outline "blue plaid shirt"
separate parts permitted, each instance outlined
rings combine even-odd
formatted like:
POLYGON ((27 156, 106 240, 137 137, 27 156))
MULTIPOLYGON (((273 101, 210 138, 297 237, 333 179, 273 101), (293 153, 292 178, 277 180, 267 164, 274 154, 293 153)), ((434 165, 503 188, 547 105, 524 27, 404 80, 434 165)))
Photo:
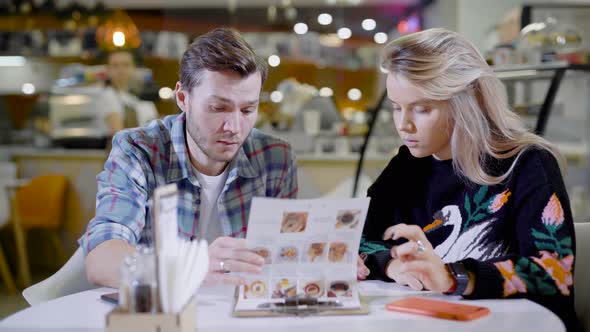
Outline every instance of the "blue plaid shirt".
MULTIPOLYGON (((115 135, 111 152, 103 170, 97 177, 98 185, 96 215, 89 223, 86 232, 78 241, 86 254, 102 242, 112 239, 122 239, 131 244, 151 244, 151 214, 147 203, 156 187, 176 182, 179 191, 178 224, 179 234, 186 238, 195 238, 198 227, 200 202, 200 186, 192 167, 185 141, 185 113, 153 121, 145 127, 124 130, 115 135)), ((252 198, 256 196, 288 198, 295 198, 298 190, 295 158, 289 144, 281 140, 253 129, 229 166, 229 173, 218 202, 221 229, 226 236, 245 237, 247 230, 247 222, 252 198)))

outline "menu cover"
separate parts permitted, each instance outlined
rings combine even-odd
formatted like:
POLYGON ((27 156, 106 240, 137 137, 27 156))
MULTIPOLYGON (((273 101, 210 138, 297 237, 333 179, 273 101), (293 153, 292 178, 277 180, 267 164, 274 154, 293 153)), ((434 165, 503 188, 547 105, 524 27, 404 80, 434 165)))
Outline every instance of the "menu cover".
POLYGON ((238 288, 235 311, 251 311, 255 312, 270 303, 284 303, 286 298, 296 296, 315 298, 321 303, 338 303, 337 310, 348 311, 361 308, 357 279, 357 258, 360 241, 370 198, 296 200, 268 198, 254 198, 251 206, 247 237, 248 247, 264 257, 266 261, 261 274, 245 274, 246 284, 238 288))

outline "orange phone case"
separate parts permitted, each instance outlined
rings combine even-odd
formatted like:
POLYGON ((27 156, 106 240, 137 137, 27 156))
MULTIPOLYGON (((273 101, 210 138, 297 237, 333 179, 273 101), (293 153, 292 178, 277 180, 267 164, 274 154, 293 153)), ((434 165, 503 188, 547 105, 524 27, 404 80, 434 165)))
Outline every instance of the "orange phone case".
POLYGON ((392 311, 396 311, 416 314, 445 319, 464 321, 473 320, 487 315, 491 312, 488 308, 479 306, 463 304, 438 300, 434 300, 425 298, 411 297, 388 303, 385 309, 392 311))

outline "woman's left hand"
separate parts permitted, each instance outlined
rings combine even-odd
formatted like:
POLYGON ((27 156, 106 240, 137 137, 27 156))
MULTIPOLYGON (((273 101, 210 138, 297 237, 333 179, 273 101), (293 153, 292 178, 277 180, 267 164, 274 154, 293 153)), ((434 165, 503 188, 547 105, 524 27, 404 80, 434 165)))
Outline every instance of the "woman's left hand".
POLYGON ((385 240, 390 239, 396 240, 400 238, 407 238, 408 242, 391 248, 391 257, 401 260, 400 272, 405 273, 410 273, 420 280, 426 289, 430 290, 443 292, 447 291, 452 287, 454 280, 442 259, 435 253, 431 244, 427 239, 421 228, 415 225, 400 224, 387 228, 382 238, 385 240))

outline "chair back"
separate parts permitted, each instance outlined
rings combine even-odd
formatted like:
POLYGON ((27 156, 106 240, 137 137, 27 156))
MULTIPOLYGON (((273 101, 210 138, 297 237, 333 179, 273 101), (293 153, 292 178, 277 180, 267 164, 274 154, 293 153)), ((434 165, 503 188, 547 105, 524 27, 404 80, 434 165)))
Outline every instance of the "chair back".
POLYGON ((66 177, 62 175, 45 175, 33 178, 28 185, 22 187, 17 190, 14 198, 15 212, 20 224, 24 229, 37 228, 44 228, 55 229, 60 227, 64 218, 65 198, 68 181, 66 177))
POLYGON ((574 223, 576 239, 576 249, 574 282, 575 302, 576 313, 585 331, 590 331, 590 222, 581 222, 577 223, 574 223))
POLYGON ((74 254, 66 263, 63 267, 50 277, 25 289, 22 293, 23 296, 30 305, 34 305, 67 295, 87 290, 97 288, 97 287, 89 282, 86 277, 84 255, 82 249, 79 247, 74 254))

